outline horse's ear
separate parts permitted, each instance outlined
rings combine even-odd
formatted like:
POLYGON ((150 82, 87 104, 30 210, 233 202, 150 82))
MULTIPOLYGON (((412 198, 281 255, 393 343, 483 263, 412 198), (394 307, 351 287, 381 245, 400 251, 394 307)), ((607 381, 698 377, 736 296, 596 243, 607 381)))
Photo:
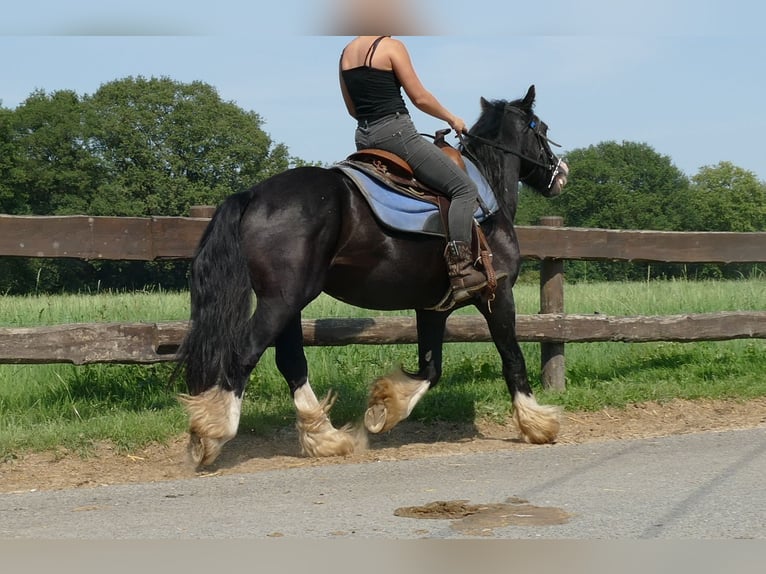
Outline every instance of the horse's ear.
POLYGON ((485 111, 491 107, 491 103, 483 97, 480 97, 480 103, 482 111, 485 111))
POLYGON ((526 95, 524 98, 523 103, 525 107, 531 110, 534 104, 536 94, 534 85, 530 85, 530 86, 526 95))

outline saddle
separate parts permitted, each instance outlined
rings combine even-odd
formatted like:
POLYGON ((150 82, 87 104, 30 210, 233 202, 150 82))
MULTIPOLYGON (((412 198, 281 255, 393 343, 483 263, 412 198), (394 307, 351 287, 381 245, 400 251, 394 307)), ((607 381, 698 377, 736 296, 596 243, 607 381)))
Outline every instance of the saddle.
MULTIPOLYGON (((380 181, 397 192, 432 204, 438 208, 444 230, 448 233, 448 216, 450 199, 440 191, 425 184, 417 179, 411 166, 401 157, 382 149, 371 148, 359 150, 349 155, 342 163, 353 167, 380 181)), ((492 264, 492 254, 485 235, 478 222, 474 220, 471 247, 474 261, 483 267, 488 278, 487 297, 491 300, 494 296, 498 278, 492 264)), ((465 172, 466 166, 460 151, 451 146, 444 138, 452 131, 448 128, 435 132, 434 144, 465 172)))
MULTIPOLYGON (((417 180, 411 167, 403 158, 385 150, 373 148, 360 150, 348 156, 344 163, 349 163, 368 172, 372 169, 371 175, 400 192, 420 200, 427 201, 441 207, 441 198, 447 202, 443 205, 449 206, 449 199, 440 191, 417 180)), ((465 172, 466 170, 465 164, 459 151, 446 142, 445 137, 451 130, 447 128, 436 132, 434 139, 434 144, 465 172)))

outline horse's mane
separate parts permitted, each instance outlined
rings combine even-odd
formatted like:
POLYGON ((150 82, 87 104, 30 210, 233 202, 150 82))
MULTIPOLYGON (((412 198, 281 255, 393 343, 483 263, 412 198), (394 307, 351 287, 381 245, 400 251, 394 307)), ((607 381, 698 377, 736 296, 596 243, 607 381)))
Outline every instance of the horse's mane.
MULTIPOLYGON (((466 148, 467 155, 477 160, 484 175, 487 179, 505 215, 512 221, 516 210, 516 199, 518 173, 513 181, 509 181, 507 163, 509 155, 502 151, 487 145, 471 145, 469 137, 466 148)), ((482 97, 481 101, 482 113, 474 126, 469 130, 469 134, 490 140, 497 141, 504 120, 506 108, 511 107, 516 108, 524 113, 532 113, 534 104, 523 99, 519 99, 511 101, 503 100, 496 100, 488 101, 482 97)))
POLYGON ((497 137, 499 131, 502 124, 505 109, 508 107, 516 108, 524 113, 532 114, 535 103, 529 103, 520 98, 512 101, 502 100, 491 100, 481 99, 482 112, 475 125, 471 128, 470 133, 479 136, 490 139, 497 137))

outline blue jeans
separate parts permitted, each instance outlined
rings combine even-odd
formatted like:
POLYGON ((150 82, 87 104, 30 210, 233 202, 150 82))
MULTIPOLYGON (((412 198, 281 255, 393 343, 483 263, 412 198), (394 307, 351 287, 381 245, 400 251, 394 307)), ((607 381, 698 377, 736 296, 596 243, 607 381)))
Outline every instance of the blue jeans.
POLYGON ((464 241, 470 244, 473 215, 477 207, 478 188, 465 172, 461 169, 438 148, 418 133, 409 115, 397 113, 372 122, 360 121, 355 134, 356 149, 377 148, 391 152, 401 157, 409 163, 417 179, 447 195, 451 200, 448 221, 450 240, 464 241))

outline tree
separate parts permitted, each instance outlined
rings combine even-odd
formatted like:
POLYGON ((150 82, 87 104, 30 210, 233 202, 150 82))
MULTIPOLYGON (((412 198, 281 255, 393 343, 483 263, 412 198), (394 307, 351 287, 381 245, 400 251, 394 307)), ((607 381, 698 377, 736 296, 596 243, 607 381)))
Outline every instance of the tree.
POLYGON ((693 177, 688 199, 690 208, 688 218, 683 229, 692 230, 748 232, 757 231, 766 231, 766 184, 759 181, 754 173, 738 167, 729 162, 722 162, 716 165, 704 167, 693 177))
MULTIPOLYGON (((68 89, 51 93, 37 90, 15 110, 0 109, 0 210, 16 214, 75 214, 137 216, 160 215, 187 215, 192 204, 217 204, 228 195, 243 190, 301 160, 290 157, 284 144, 275 144, 263 130, 261 117, 222 100, 213 87, 201 82, 186 84, 163 78, 136 78, 121 79, 103 85, 95 94, 81 97, 68 89)), ((183 288, 186 264, 125 262, 88 262, 53 260, 4 260, 0 261, 0 291, 27 292, 34 290, 76 290, 92 288, 140 288, 151 283, 183 288)))
POLYGON ((68 89, 54 92, 34 91, 15 111, 0 109, 0 175, 0 207, 8 213, 57 214, 86 213, 92 215, 186 215, 191 204, 220 202, 225 196, 247 188, 264 179, 288 168, 291 160, 285 145, 275 144, 261 128, 262 120, 257 113, 244 111, 232 103, 222 101, 213 87, 201 82, 186 84, 163 78, 144 79, 140 77, 117 80, 103 85, 94 95, 81 97, 68 89))
POLYGON ((6 144, 13 165, 7 173, 6 183, 12 191, 15 201, 8 211, 15 213, 49 214, 83 212, 88 203, 88 199, 98 184, 98 168, 96 160, 84 144, 85 138, 83 128, 80 99, 74 92, 67 90, 47 94, 41 90, 33 92, 7 119, 7 134, 10 138, 6 144))
POLYGON ((16 168, 17 155, 13 130, 13 114, 11 110, 0 107, 0 213, 19 213, 24 211, 23 203, 20 197, 16 194, 11 180, 14 176, 14 172, 16 168))
POLYGON ((256 113, 244 111, 232 103, 222 101, 213 87, 201 82, 184 84, 165 78, 146 79, 139 77, 120 80, 103 85, 94 95, 85 99, 89 139, 87 143, 106 175, 91 204, 91 213, 121 215, 185 215, 192 204, 216 204, 229 194, 241 191, 270 176, 288 168, 289 160, 287 148, 280 144, 273 147, 270 137, 261 129, 262 121, 256 113))
MULTIPOLYGON (((682 208, 689 182, 686 176, 674 165, 669 157, 659 154, 646 144, 626 141, 619 143, 610 141, 586 148, 575 149, 566 155, 570 169, 569 183, 560 196, 552 200, 541 199, 522 187, 517 223, 536 224, 540 215, 561 215, 568 226, 620 229, 678 230, 683 228, 682 221, 685 212, 682 208)), ((573 279, 583 278, 602 279, 645 278, 649 268, 643 264, 621 263, 570 262, 567 268, 568 278, 573 279)), ((654 266, 652 270, 664 273, 673 272, 674 266, 654 266)))
MULTIPOLYGON (((729 162, 721 162, 714 166, 704 166, 692 179, 685 203, 687 215, 684 221, 684 230, 747 232, 766 231, 766 184, 759 181, 754 173, 736 166, 729 162)), ((759 265, 739 264, 715 265, 688 265, 687 272, 697 277, 707 277, 712 278, 748 276, 758 272, 759 265)))
POLYGON ((631 142, 604 142, 597 145, 571 151, 567 158, 571 169, 570 182, 558 202, 568 225, 620 229, 642 229, 671 230, 680 228, 678 206, 683 193, 689 186, 688 178, 674 165, 669 157, 659 154, 646 144, 631 142))

